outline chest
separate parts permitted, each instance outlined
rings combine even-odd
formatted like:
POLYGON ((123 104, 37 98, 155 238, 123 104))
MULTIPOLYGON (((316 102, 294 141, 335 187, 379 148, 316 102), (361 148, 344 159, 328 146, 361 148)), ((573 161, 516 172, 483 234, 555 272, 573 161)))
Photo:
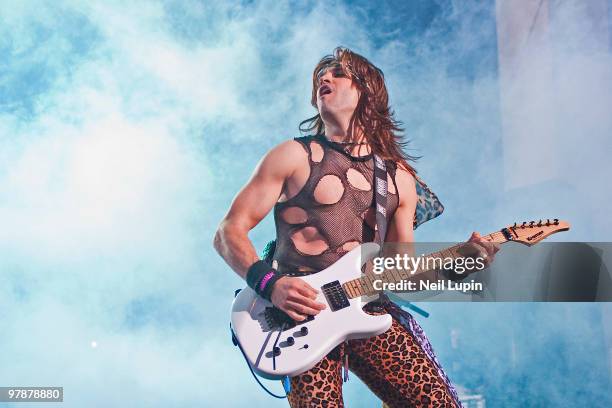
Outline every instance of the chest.
POLYGON ((369 204, 374 194, 373 159, 353 160, 333 150, 325 150, 322 157, 315 154, 309 155, 308 160, 300 164, 289 178, 285 181, 279 202, 287 201, 300 195, 301 201, 311 200, 313 205, 330 205, 338 203, 346 196, 357 195, 361 197, 360 201, 365 201, 369 204))

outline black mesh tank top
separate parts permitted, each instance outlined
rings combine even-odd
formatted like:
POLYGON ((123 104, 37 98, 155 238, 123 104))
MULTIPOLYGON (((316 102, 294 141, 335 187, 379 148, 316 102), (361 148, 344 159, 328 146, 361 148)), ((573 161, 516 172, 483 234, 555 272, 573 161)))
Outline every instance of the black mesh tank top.
MULTIPOLYGON (((277 203, 274 208, 274 215, 277 238, 273 259, 278 270, 282 273, 296 275, 321 271, 328 267, 360 243, 374 241, 376 232, 373 186, 373 155, 355 157, 346 152, 342 144, 332 142, 320 135, 294 138, 307 150, 310 174, 303 188, 294 196, 286 201, 277 203), (302 253, 296 246, 297 236, 311 236, 315 233, 320 234, 319 250, 302 253), (318 187, 327 189, 328 194, 331 185, 332 190, 325 203, 318 202, 315 193, 318 187), (354 182, 361 178, 361 183, 354 182)), ((387 201, 387 219, 391 219, 397 208, 399 200, 395 178, 397 167, 393 161, 386 161, 387 167, 391 181, 387 201)))

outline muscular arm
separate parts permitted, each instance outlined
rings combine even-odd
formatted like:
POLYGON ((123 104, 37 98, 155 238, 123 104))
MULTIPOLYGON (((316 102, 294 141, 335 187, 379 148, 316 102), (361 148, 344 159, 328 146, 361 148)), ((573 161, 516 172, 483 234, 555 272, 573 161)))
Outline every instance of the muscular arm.
MULTIPOLYGON (((413 220, 416 209, 417 199, 415 180, 411 174, 399 168, 396 175, 396 183, 398 187, 400 200, 398 207, 393 217, 390 221, 386 239, 386 242, 414 243, 413 226, 413 220)), ((495 254, 499 249, 499 245, 488 242, 483 240, 478 233, 474 232, 468 241, 475 253, 487 254, 487 261, 484 263, 488 266, 492 261, 495 254)), ((419 279, 435 281, 441 276, 439 271, 431 270, 419 275, 419 279)), ((413 246, 407 248, 410 256, 415 257, 413 246)))
POLYGON ((214 246, 217 251, 236 273, 245 279, 248 268, 259 259, 255 249, 248 237, 248 232, 256 226, 271 210, 281 194, 284 182, 292 175, 299 160, 295 156, 306 153, 295 141, 288 141, 279 145, 266 154, 256 168, 251 178, 234 199, 228 212, 220 224, 214 238, 214 246))
MULTIPOLYGON (((221 222, 215 235, 213 244, 216 250, 238 275, 245 279, 250 266, 259 259, 255 249, 248 237, 248 232, 252 229, 267 215, 281 195, 283 187, 300 165, 307 165, 307 155, 303 148, 296 141, 289 141, 279 145, 268 153, 257 166, 252 177, 238 194, 232 203, 228 212, 221 222)), ((314 315, 325 308, 324 304, 315 301, 317 291, 300 278, 282 277, 274 283, 271 297, 272 303, 287 313, 292 318, 299 321, 304 320, 307 315, 314 315)))
MULTIPOLYGON (((396 183, 398 187, 400 200, 398 207, 389 225, 387 236, 385 241, 392 243, 413 243, 414 239, 413 222, 418 198, 416 191, 416 182, 413 176, 408 172, 399 168, 396 175, 396 183)), ((435 282, 441 277, 440 272, 436 270, 430 270, 414 276, 414 279, 419 280, 435 282)), ((415 257, 415 248, 411 245, 398 247, 394 246, 397 250, 401 248, 407 251, 407 255, 411 257, 415 257)), ((391 251, 387 256, 394 256, 395 252, 391 251)))
POLYGON ((398 168, 396 175, 396 182, 400 201, 394 215, 389 223, 387 234, 385 242, 396 242, 409 243, 414 242, 413 227, 413 221, 416 208, 417 198, 415 181, 413 176, 405 170, 398 168))
MULTIPOLYGON (((385 242, 410 244, 414 242, 413 222, 418 197, 416 191, 415 179, 410 173, 398 167, 396 175, 396 181, 399 197, 399 204, 389 224, 385 242)), ((387 256, 395 256, 395 250, 403 249, 407 251, 407 255, 411 257, 415 257, 415 251, 413 245, 406 245, 398 246, 394 245, 384 254, 387 256)), ((433 280, 438 279, 434 270, 420 275, 418 279, 433 280)))

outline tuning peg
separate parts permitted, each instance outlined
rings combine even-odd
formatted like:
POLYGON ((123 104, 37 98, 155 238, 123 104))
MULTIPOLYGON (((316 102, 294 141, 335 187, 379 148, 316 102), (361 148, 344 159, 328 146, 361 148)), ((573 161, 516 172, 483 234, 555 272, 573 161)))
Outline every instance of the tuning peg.
POLYGON ((550 221, 548 218, 547 221, 545 225, 548 226, 550 225, 550 221))
POLYGON ((516 228, 517 227, 517 223, 515 222, 512 228, 516 228))
POLYGON ((534 226, 535 222, 536 221, 530 221, 529 226, 530 228, 534 226))
POLYGON ((559 220, 555 218, 554 221, 554 225, 558 225, 559 224, 559 220))
POLYGON ((523 222, 521 226, 519 227, 521 228, 525 228, 526 226, 526 222, 523 222))
POLYGON ((542 225, 542 220, 540 219, 537 225, 539 227, 543 226, 542 225))

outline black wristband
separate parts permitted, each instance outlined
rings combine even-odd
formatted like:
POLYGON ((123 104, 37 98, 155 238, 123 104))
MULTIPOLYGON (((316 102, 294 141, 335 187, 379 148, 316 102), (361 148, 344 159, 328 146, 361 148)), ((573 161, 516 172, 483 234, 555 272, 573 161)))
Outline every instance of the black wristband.
POLYGON ((257 287, 262 278, 269 272, 273 270, 272 266, 263 260, 259 260, 250 266, 247 272, 246 279, 247 285, 257 292, 257 287))
POLYGON ((275 282, 283 276, 279 273, 266 262, 262 260, 259 260, 249 267, 246 278, 247 284, 250 287, 259 295, 270 302, 271 293, 275 282), (264 280, 265 278, 265 282, 261 282, 264 280))
POLYGON ((269 301, 271 301, 271 296, 274 285, 278 279, 279 280, 283 276, 275 270, 272 271, 274 271, 274 275, 266 282, 264 287, 262 291, 261 288, 258 288, 258 294, 265 299, 269 301))

